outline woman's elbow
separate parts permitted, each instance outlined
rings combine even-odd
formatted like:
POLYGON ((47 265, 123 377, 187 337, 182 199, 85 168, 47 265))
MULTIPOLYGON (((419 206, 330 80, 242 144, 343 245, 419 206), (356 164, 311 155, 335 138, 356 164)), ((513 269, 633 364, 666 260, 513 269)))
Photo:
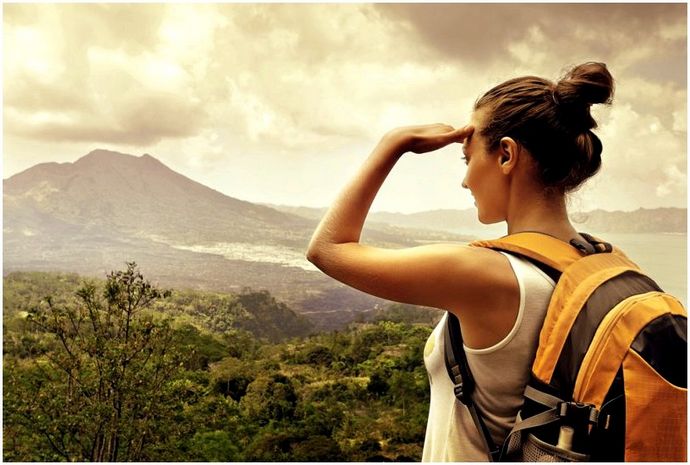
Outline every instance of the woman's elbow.
POLYGON ((337 256, 339 251, 337 247, 333 244, 325 241, 312 241, 309 245, 306 254, 306 259, 323 272, 329 274, 331 269, 338 260, 337 256))
POLYGON ((318 267, 320 262, 323 255, 322 246, 317 242, 311 242, 307 248, 306 257, 308 261, 318 267))

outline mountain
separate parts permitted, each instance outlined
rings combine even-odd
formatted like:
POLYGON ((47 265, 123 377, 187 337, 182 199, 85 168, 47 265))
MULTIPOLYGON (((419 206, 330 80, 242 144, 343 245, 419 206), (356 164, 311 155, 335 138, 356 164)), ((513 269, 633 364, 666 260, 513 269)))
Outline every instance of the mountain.
MULTIPOLYGON (((370 212, 367 217, 367 225, 378 230, 385 230, 389 228, 403 228, 407 230, 444 232, 456 234, 468 241, 481 237, 492 236, 499 236, 505 234, 505 222, 494 225, 483 225, 478 221, 476 209, 466 209, 462 210, 450 209, 433 210, 406 214, 394 212, 370 212)), ((323 217, 328 208, 318 208, 269 204, 263 204, 283 212, 298 215, 306 219, 313 219, 317 220, 323 217)))
POLYGON ((647 209, 641 208, 630 212, 597 210, 572 215, 573 221, 577 227, 599 233, 687 233, 687 209, 675 208, 663 208, 647 209))
MULTIPOLYGON (((307 238, 305 232, 314 223, 270 208, 229 197, 180 175, 149 155, 139 157, 103 150, 95 150, 74 163, 49 163, 39 165, 14 176, 4 182, 5 214, 11 217, 21 216, 30 234, 33 227, 48 219, 64 224, 81 225, 104 231, 116 230, 122 234, 159 237, 174 243, 193 244, 208 242, 245 242, 248 237, 267 243, 302 245, 307 238)), ((10 221, 10 228, 16 227, 10 221)))
MULTIPOLYGON (((178 287, 239 293, 244 288, 265 289, 314 321, 318 327, 337 327, 354 319, 359 312, 371 310, 382 301, 342 285, 320 273, 304 257, 306 248, 318 221, 227 196, 175 172, 150 155, 135 156, 106 150, 95 150, 73 163, 43 163, 3 180, 4 216, 4 270, 66 271, 101 277, 110 270, 122 268, 125 261, 136 261, 146 276, 163 284, 178 287)), ((392 247, 411 246, 430 240, 463 240, 453 234, 385 227, 380 230, 368 227, 363 236, 372 244, 392 247)))

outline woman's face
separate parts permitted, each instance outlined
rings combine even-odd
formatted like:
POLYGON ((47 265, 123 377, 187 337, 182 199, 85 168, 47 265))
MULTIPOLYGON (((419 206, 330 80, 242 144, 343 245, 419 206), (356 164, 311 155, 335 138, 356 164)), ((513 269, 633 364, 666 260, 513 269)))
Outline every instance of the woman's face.
POLYGON ((484 224, 490 224, 506 220, 506 209, 508 201, 508 188, 507 177, 502 173, 500 157, 498 149, 492 152, 488 150, 485 138, 480 134, 484 124, 484 112, 480 109, 473 113, 470 124, 475 128, 474 132, 464 141, 463 148, 467 170, 461 186, 469 189, 475 200, 475 204, 478 210, 478 220, 484 224))

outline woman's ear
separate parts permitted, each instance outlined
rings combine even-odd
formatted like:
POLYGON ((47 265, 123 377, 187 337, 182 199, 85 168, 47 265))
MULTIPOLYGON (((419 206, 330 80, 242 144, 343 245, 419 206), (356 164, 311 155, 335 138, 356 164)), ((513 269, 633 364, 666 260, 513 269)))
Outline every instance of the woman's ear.
POLYGON ((510 174, 517 164, 519 159, 520 151, 520 145, 513 139, 509 137, 503 137, 499 143, 498 163, 503 174, 510 174))

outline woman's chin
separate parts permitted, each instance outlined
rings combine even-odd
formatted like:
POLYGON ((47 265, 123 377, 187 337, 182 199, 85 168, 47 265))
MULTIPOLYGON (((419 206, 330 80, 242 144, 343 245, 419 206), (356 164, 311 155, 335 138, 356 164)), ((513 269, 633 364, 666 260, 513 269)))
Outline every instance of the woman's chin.
POLYGON ((505 220, 504 218, 495 217, 491 217, 484 215, 480 212, 478 212, 478 220, 481 224, 485 225, 489 225, 499 223, 505 220))

